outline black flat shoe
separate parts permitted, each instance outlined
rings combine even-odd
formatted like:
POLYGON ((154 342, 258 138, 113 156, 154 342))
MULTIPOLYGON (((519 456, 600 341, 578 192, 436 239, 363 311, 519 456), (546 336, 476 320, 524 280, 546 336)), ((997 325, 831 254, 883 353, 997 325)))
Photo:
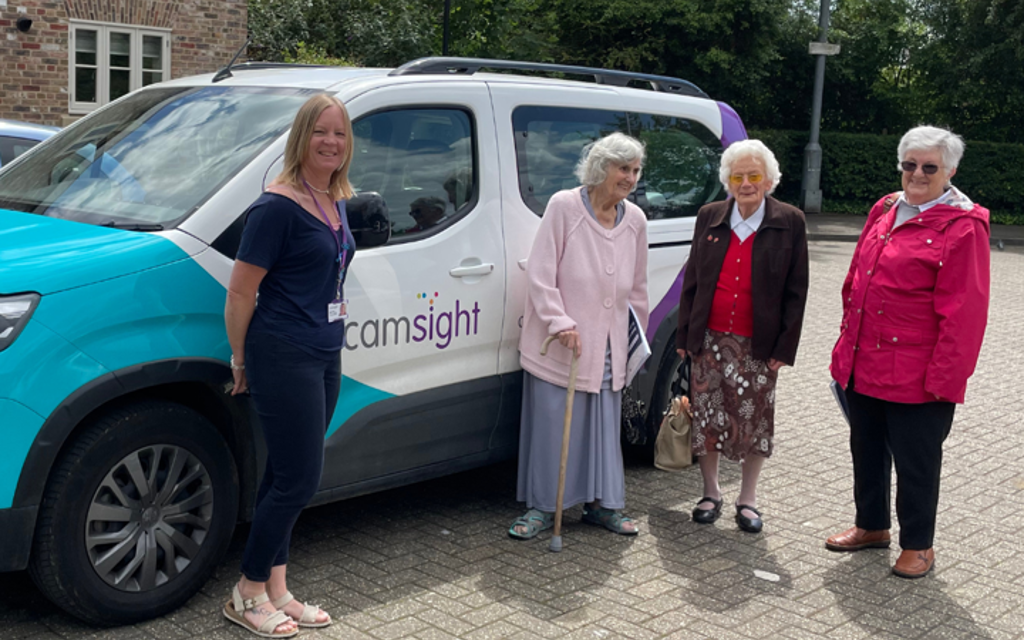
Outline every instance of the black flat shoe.
POLYGON ((694 522, 701 524, 710 524, 715 522, 719 517, 721 512, 723 501, 722 499, 715 499, 708 497, 704 497, 698 502, 698 507, 692 511, 692 518, 694 522), (700 509, 699 505, 704 502, 710 502, 714 505, 712 509, 700 509))
POLYGON ((755 533, 760 533, 763 528, 763 522, 761 518, 761 513, 753 506, 736 504, 736 514, 735 518, 739 528, 746 532, 755 533), (742 514, 742 510, 747 510, 756 514, 755 519, 748 518, 742 514))

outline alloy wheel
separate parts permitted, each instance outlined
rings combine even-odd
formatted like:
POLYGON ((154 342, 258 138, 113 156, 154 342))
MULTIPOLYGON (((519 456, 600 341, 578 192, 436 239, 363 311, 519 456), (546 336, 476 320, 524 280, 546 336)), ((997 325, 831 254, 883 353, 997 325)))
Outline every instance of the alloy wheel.
POLYGON ((167 445, 151 445, 131 453, 111 468, 95 492, 86 516, 85 545, 93 568, 105 582, 122 591, 141 592, 152 590, 174 579, 196 558, 209 533, 213 518, 214 494, 210 473, 194 455, 182 447, 167 445))

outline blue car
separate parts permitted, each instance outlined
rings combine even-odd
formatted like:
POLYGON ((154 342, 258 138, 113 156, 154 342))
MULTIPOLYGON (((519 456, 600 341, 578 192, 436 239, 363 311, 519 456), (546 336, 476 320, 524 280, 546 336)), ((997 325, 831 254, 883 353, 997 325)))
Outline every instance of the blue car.
POLYGON ((31 124, 10 120, 0 119, 0 167, 10 163, 14 159, 40 142, 50 137, 60 130, 58 127, 31 124))

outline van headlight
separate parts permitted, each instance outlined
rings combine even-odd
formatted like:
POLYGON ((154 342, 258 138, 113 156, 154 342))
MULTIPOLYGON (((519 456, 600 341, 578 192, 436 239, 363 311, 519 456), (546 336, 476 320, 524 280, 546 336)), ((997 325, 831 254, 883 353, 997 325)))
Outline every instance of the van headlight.
POLYGON ((10 296, 0 296, 0 351, 6 349, 16 338, 27 323, 32 313, 37 306, 40 298, 39 294, 30 293, 10 296))

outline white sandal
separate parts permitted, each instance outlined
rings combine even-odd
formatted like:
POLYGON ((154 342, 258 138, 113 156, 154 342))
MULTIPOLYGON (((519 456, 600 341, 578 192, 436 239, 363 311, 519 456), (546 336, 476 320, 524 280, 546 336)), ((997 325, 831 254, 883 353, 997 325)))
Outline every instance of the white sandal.
MULTIPOLYGON (((330 615, 324 612, 328 617, 327 621, 317 622, 317 614, 322 610, 319 606, 302 603, 304 608, 302 614, 296 621, 299 627, 310 628, 321 628, 329 626, 332 622, 330 615)), ((296 598, 290 592, 286 592, 283 596, 272 603, 275 608, 281 610, 296 598)))
POLYGON ((266 638, 290 638, 298 634, 299 630, 297 628, 289 632, 276 632, 277 627, 290 621, 290 616, 279 610, 272 614, 258 626, 244 616, 245 611, 251 610, 269 601, 269 598, 265 592, 251 599, 243 599, 236 584, 233 590, 231 600, 225 604, 223 611, 225 618, 243 627, 258 636, 266 638))

